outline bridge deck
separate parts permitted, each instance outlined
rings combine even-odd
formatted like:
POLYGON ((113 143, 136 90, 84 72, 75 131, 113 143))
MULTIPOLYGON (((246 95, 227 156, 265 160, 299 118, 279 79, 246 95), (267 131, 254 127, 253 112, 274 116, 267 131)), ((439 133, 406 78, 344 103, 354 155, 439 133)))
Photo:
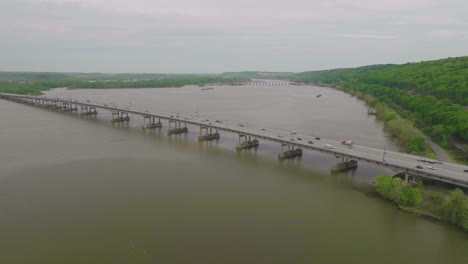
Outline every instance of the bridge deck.
POLYGON ((256 138, 285 144, 294 145, 301 148, 319 151, 358 160, 362 160, 403 171, 407 171, 412 174, 461 186, 468 187, 468 173, 463 170, 468 170, 468 166, 451 163, 435 164, 430 164, 435 170, 427 169, 428 164, 417 161, 417 157, 403 153, 387 151, 384 158, 383 150, 354 144, 352 146, 342 145, 341 142, 322 138, 318 141, 312 135, 298 134, 291 135, 291 132, 274 129, 267 129, 256 126, 248 126, 225 121, 221 122, 209 121, 200 117, 188 116, 150 111, 144 109, 111 107, 111 106, 92 103, 49 98, 41 96, 28 96, 0 93, 0 98, 8 100, 16 100, 39 99, 46 100, 57 103, 70 103, 82 106, 88 106, 113 111, 120 111, 135 115, 148 116, 168 120, 172 119, 196 126, 205 126, 215 128, 219 130, 239 134, 249 135, 256 138), (332 148, 326 148, 323 144, 330 144, 332 148), (419 169, 415 167, 419 165, 425 169, 419 169))

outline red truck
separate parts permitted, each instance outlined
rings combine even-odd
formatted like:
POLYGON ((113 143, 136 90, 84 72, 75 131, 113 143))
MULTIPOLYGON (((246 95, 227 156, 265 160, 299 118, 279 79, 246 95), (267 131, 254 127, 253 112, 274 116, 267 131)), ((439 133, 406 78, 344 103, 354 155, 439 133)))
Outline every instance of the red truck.
POLYGON ((346 145, 352 146, 353 142, 351 141, 342 141, 341 144, 346 145))

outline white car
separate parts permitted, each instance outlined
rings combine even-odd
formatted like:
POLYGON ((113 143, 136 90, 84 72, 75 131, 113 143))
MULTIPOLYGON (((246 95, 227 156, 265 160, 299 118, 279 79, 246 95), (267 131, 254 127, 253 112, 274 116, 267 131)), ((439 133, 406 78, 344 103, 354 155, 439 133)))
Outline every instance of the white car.
POLYGON ((332 145, 328 144, 324 144, 323 147, 329 149, 333 149, 332 145))
POLYGON ((436 169, 432 166, 428 166, 427 168, 433 170, 434 170, 436 169))

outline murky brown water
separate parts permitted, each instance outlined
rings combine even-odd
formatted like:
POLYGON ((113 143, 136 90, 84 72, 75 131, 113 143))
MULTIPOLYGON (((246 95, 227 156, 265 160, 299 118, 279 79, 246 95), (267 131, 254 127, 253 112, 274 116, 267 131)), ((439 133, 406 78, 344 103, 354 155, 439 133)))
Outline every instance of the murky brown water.
MULTIPOLYGON (((456 228, 402 212, 387 202, 372 198, 352 189, 355 177, 366 179, 379 172, 379 168, 364 164, 354 175, 330 176, 326 170, 332 158, 325 155, 307 152, 301 161, 279 164, 274 157, 278 146, 264 142, 257 152, 237 153, 233 150, 236 135, 222 135, 220 142, 197 144, 194 131, 186 136, 168 138, 163 132, 145 133, 139 127, 139 120, 133 118, 130 127, 112 127, 105 112, 95 120, 0 100, 0 263, 468 263, 468 236, 456 228)), ((273 128, 285 129, 292 127, 301 132, 308 132, 312 129, 324 137, 339 139, 344 136, 356 141, 366 140, 369 146, 388 145, 380 123, 365 115, 366 109, 362 103, 342 93, 319 87, 308 92, 304 87, 279 88, 225 88, 203 91, 195 87, 179 89, 105 90, 52 91, 51 94, 98 101, 103 99, 121 104, 130 104, 167 111, 195 112, 213 119, 238 120, 273 128), (316 100, 315 93, 323 94, 324 102, 316 100)))

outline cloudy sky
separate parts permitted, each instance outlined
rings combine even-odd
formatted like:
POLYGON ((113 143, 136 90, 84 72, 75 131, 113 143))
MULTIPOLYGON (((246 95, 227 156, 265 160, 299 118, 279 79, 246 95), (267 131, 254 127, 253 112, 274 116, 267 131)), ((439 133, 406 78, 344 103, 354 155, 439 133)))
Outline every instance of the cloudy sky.
POLYGON ((133 72, 198 73, 252 70, 275 71, 304 71, 388 63, 402 63, 468 55, 468 1, 464 0, 0 0, 0 71, 121 72, 133 72))

